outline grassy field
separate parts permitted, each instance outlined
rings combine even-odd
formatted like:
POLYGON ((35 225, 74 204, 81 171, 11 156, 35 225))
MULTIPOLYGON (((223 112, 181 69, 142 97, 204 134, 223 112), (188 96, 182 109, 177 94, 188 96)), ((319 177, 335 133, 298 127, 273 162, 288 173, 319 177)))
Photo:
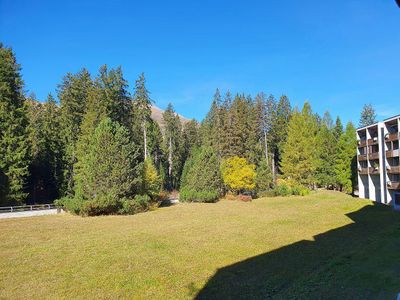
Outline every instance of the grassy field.
POLYGON ((271 198, 257 199, 250 203, 224 201, 214 204, 182 204, 132 216, 113 216, 82 218, 66 214, 51 216, 0 220, 0 299, 14 299, 96 298, 173 299, 197 298, 202 299, 256 298, 301 299, 321 298, 354 299, 394 299, 400 289, 400 213, 364 200, 360 200, 335 192, 318 192, 305 197, 271 198))

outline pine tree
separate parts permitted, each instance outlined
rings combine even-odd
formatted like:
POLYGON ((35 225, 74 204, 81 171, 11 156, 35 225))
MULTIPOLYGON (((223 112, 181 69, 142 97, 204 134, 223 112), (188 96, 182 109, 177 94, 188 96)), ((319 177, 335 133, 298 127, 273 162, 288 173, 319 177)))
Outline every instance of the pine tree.
POLYGON ((255 96, 254 111, 254 115, 255 125, 257 133, 257 138, 263 151, 264 157, 268 164, 269 156, 269 142, 267 137, 269 116, 267 112, 267 107, 266 98, 264 93, 260 93, 255 96))
POLYGON ((337 158, 336 156, 335 169, 336 178, 340 191, 353 192, 354 188, 356 184, 355 167, 355 162, 357 142, 356 137, 356 130, 353 124, 349 122, 346 127, 345 131, 342 135, 339 140, 337 158))
POLYGON ((73 185, 73 167, 76 162, 76 144, 81 132, 81 125, 87 106, 88 100, 88 96, 93 84, 89 72, 85 69, 83 69, 75 75, 69 73, 64 77, 62 82, 58 87, 58 98, 60 101, 60 135, 63 145, 63 181, 60 193, 65 195, 72 193, 73 185))
POLYGON ((316 183, 315 176, 315 172, 317 167, 318 157, 316 151, 316 140, 317 126, 314 114, 312 113, 310 105, 306 102, 301 112, 295 111, 290 120, 288 128, 288 134, 286 143, 283 147, 282 159, 281 164, 281 169, 285 178, 293 180, 300 184, 308 186, 312 186, 316 183))
POLYGON ((219 160, 216 152, 212 147, 208 146, 209 147, 193 148, 193 149, 189 158, 185 163, 181 179, 181 192, 180 198, 184 201, 188 201, 209 202, 217 200, 221 193, 222 187, 222 180, 219 165, 219 160))
POLYGON ((340 138, 343 133, 343 126, 341 121, 339 117, 337 117, 335 124, 335 126, 333 130, 336 143, 337 142, 338 142, 340 138))
POLYGON ((77 208, 75 212, 88 215, 110 213, 116 213, 121 205, 121 201, 125 199, 132 199, 135 192, 139 190, 141 179, 140 171, 141 167, 137 160, 138 154, 138 149, 131 143, 129 131, 117 122, 113 122, 110 118, 104 118, 89 136, 85 151, 80 153, 77 164, 76 173, 75 199, 77 208))
POLYGON ((29 162, 29 152, 28 123, 25 101, 23 93, 23 82, 20 73, 20 66, 17 64, 15 56, 11 49, 3 46, 0 42, 0 178, 0 205, 19 204, 23 204, 27 195, 25 191, 29 162))
POLYGON ((162 147, 163 143, 163 138, 162 133, 160 127, 157 122, 156 122, 151 119, 148 122, 148 128, 147 132, 148 140, 148 150, 151 156, 154 161, 155 166, 158 168, 158 172, 162 171, 161 170, 161 167, 165 160, 165 154, 162 147))
POLYGON ((273 173, 274 179, 276 172, 275 170, 281 160, 283 150, 288 134, 288 127, 291 116, 292 111, 290 102, 288 98, 284 95, 280 97, 280 98, 276 106, 276 115, 273 120, 272 130, 271 128, 273 142, 271 142, 271 146, 273 153, 272 159, 273 173))
POLYGON ((250 132, 253 129, 249 126, 250 114, 250 108, 246 99, 243 95, 236 95, 232 104, 230 112, 231 122, 231 140, 230 151, 229 156, 233 156, 246 157, 247 153, 246 149, 249 145, 247 144, 251 135, 250 132))
POLYGON ((146 88, 145 83, 145 78, 143 72, 139 77, 135 84, 135 91, 133 99, 133 103, 135 112, 135 117, 139 120, 141 129, 143 134, 143 142, 144 160, 146 160, 148 156, 148 143, 147 139, 148 139, 147 135, 148 125, 150 119, 151 113, 151 108, 152 102, 149 96, 149 93, 146 88))
POLYGON ((262 159, 259 163, 259 164, 256 170, 256 179, 255 177, 256 188, 257 192, 265 191, 271 188, 273 184, 273 179, 271 169, 266 159, 262 159))
POLYGON ((200 146, 199 134, 198 129, 199 125, 197 121, 193 119, 184 124, 183 127, 184 150, 184 152, 183 159, 186 160, 190 153, 193 148, 196 147, 200 146))
POLYGON ((163 114, 163 118, 165 125, 164 145, 165 151, 168 155, 167 162, 167 189, 175 189, 179 187, 180 177, 182 170, 183 165, 182 158, 183 146, 182 127, 181 122, 179 116, 175 112, 171 103, 167 108, 163 114))
POLYGON ((375 110, 371 104, 365 104, 363 107, 359 123, 359 127, 363 127, 371 125, 377 122, 376 119, 376 114, 375 110))
POLYGON ((28 203, 48 203, 59 197, 62 180, 63 165, 62 162, 62 146, 60 134, 60 118, 59 109, 53 97, 49 95, 46 103, 42 104, 31 97, 27 99, 28 106, 29 126, 31 149, 31 155, 32 159, 29 168, 30 175, 28 179, 28 184, 27 191, 29 192, 28 203))
POLYGON ((335 164, 335 158, 337 147, 337 142, 335 138, 335 134, 332 119, 329 113, 330 112, 326 112, 321 122, 319 130, 317 134, 316 141, 316 150, 318 153, 318 163, 316 171, 316 177, 317 181, 320 186, 328 187, 332 187, 335 185, 336 181, 334 168, 335 164))
POLYGON ((221 131, 220 141, 219 146, 220 144, 220 154, 219 152, 220 157, 224 158, 228 157, 233 154, 231 153, 232 137, 233 137, 232 130, 232 122, 231 107, 232 103, 230 91, 227 92, 220 108, 220 120, 221 128, 220 133, 221 131))
POLYGON ((203 122, 201 131, 202 133, 202 140, 204 145, 208 145, 213 147, 219 153, 220 145, 221 126, 220 113, 221 98, 220 93, 218 88, 214 94, 214 98, 211 105, 210 109, 205 118, 203 122))

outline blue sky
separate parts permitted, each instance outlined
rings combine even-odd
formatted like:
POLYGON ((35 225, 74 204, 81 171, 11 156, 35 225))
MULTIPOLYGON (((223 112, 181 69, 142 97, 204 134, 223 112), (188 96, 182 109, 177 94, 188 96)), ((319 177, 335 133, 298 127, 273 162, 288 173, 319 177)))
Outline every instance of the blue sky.
POLYGON ((260 91, 277 96, 286 93, 294 105, 301 105, 307 99, 318 114, 329 110, 333 116, 339 115, 344 121, 353 120, 357 125, 361 106, 365 103, 373 103, 380 119, 400 113, 400 10, 393 0, 277 1, 113 1, 36 1, 0 0, 0 42, 13 47, 21 67, 27 91, 36 93, 38 99, 44 99, 49 92, 55 94, 57 85, 68 71, 75 72, 86 66, 93 75, 105 63, 112 67, 121 65, 131 90, 135 80, 141 71, 145 72, 151 97, 163 109, 171 101, 180 114, 201 120, 207 112, 216 88, 254 95, 260 91))

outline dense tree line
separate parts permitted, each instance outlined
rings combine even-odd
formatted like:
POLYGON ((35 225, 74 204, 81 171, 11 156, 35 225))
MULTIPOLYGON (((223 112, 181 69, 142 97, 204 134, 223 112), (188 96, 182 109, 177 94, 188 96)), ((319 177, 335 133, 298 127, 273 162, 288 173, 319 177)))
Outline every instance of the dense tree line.
POLYGON ((57 89, 58 103, 51 94, 45 102, 37 100, 35 95, 25 96, 19 66, 11 49, 0 45, 0 94, 1 98, 0 105, 0 205, 48 202, 61 198, 67 199, 77 212, 84 211, 115 211, 127 206, 123 201, 132 199, 137 195, 147 196, 154 201, 162 189, 175 189, 179 187, 184 162, 195 145, 199 145, 198 131, 199 125, 194 120, 183 123, 170 104, 164 114, 164 127, 150 118, 152 101, 146 88, 145 78, 142 73, 135 83, 133 95, 129 94, 129 86, 123 75, 121 68, 111 69, 105 65, 100 68, 98 74, 94 78, 85 68, 75 74, 69 73, 63 78, 57 89))
POLYGON ((201 144, 212 147, 217 154, 222 164, 233 157, 244 158, 249 165, 254 165, 257 171, 254 180, 256 184, 255 191, 264 191, 283 183, 292 186, 300 186, 312 189, 319 187, 342 190, 351 193, 356 185, 355 167, 354 163, 356 144, 355 127, 349 122, 344 130, 339 117, 334 123, 328 111, 321 117, 313 112, 310 104, 306 102, 301 111, 297 108, 292 109, 289 99, 283 94, 277 101, 273 95, 267 97, 263 92, 254 97, 237 94, 231 101, 231 95, 228 91, 223 99, 217 89, 209 112, 200 127, 201 144))
MULTIPOLYGON (((129 87, 121 68, 112 69, 105 65, 100 68, 97 75, 93 77, 85 68, 75 74, 67 73, 57 88, 57 100, 50 94, 45 102, 36 100, 35 95, 25 96, 19 66, 11 49, 0 45, 0 205, 11 205, 28 203, 49 202, 59 198, 75 212, 84 214, 115 213, 146 209, 147 202, 155 201, 162 190, 182 189, 182 199, 189 201, 214 201, 227 192, 239 193, 248 192, 264 192, 276 188, 283 183, 290 186, 297 185, 307 188, 323 187, 351 191, 355 185, 354 160, 356 146, 354 126, 349 122, 344 130, 339 118, 334 123, 328 112, 321 117, 314 113, 307 102, 301 110, 292 107, 288 98, 283 94, 278 100, 272 95, 258 94, 254 97, 242 94, 233 95, 228 91, 223 96, 217 88, 209 112, 200 124, 193 120, 183 122, 170 104, 164 112, 161 125, 150 117, 153 102, 146 87, 145 75, 141 74, 135 83, 133 95, 129 91, 129 87)), ((365 122, 370 122, 371 116, 366 113, 365 122)))

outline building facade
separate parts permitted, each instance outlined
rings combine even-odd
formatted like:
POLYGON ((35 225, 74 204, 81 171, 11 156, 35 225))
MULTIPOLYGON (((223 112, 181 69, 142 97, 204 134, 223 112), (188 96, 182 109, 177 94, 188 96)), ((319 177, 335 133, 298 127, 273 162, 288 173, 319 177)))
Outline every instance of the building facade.
POLYGON ((357 129, 357 138, 358 142, 357 153, 358 179, 359 189, 359 197, 373 200, 377 202, 393 206, 396 209, 400 209, 400 165, 399 158, 400 116, 396 116, 366 127, 357 129))

